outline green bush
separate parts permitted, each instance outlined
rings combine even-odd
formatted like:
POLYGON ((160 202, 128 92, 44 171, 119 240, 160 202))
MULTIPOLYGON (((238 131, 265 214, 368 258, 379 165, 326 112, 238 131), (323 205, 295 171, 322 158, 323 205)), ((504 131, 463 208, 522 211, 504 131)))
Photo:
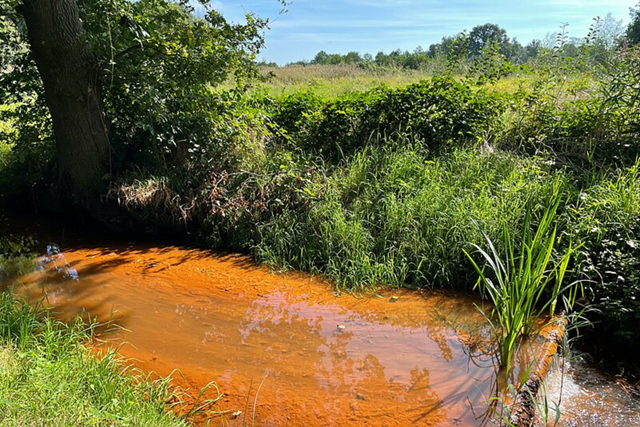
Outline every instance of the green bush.
POLYGON ((502 96, 490 94, 482 89, 474 90, 468 86, 452 79, 439 77, 400 89, 381 88, 361 93, 349 93, 336 99, 324 100, 310 92, 286 96, 278 100, 262 99, 270 112, 275 128, 285 135, 289 145, 307 153, 322 154, 325 159, 337 161, 349 156, 367 144, 383 143, 389 138, 404 135, 423 142, 426 147, 436 149, 452 142, 459 144, 465 141, 474 141, 485 136, 506 106, 502 96))
POLYGON ((600 333, 592 334, 603 348, 611 348, 612 345, 624 348, 626 353, 632 348, 636 350, 640 349, 640 341, 637 334, 637 326, 640 322, 640 161, 634 166, 597 180, 593 185, 583 190, 575 207, 568 212, 568 222, 565 232, 573 234, 575 242, 581 242, 582 263, 580 267, 581 273, 591 281, 589 298, 602 313, 595 319, 600 322, 595 326, 600 333))

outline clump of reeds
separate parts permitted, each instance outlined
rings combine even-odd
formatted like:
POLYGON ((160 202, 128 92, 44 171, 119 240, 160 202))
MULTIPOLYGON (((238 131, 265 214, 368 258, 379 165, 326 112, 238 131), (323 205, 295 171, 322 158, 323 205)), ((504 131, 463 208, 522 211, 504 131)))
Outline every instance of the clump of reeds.
POLYGON ((531 336, 539 325, 539 319, 546 315, 551 317, 555 314, 558 299, 566 292, 570 304, 575 300, 578 283, 563 284, 564 278, 570 261, 576 249, 570 243, 557 260, 553 260, 557 232, 556 217, 561 198, 556 184, 549 204, 537 224, 534 224, 534 209, 532 196, 527 202, 520 236, 514 236, 504 225, 500 252, 486 233, 482 232, 488 250, 473 244, 484 262, 482 266, 477 263, 469 253, 465 252, 480 277, 476 285, 493 304, 491 311, 481 310, 492 327, 497 343, 497 353, 499 366, 509 372, 513 356, 517 351, 524 337, 531 336))

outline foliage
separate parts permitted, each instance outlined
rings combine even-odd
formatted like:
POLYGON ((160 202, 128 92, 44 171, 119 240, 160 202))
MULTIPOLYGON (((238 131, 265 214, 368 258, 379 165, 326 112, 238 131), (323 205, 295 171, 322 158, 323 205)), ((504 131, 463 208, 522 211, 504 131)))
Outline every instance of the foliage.
MULTIPOLYGON (((124 0, 80 0, 79 6, 86 37, 95 58, 96 79, 100 82, 113 152, 110 168, 112 174, 137 164, 169 173, 173 168, 184 174, 186 169, 197 175, 199 171, 228 167, 244 154, 245 146, 255 133, 252 127, 261 125, 250 114, 238 113, 241 93, 246 89, 248 81, 257 77, 258 73, 254 60, 263 44, 263 31, 269 22, 248 14, 244 24, 230 24, 217 12, 204 4, 205 15, 197 16, 187 1, 151 0, 132 2, 124 0)), ((2 60, 8 64, 0 76, 3 90, 0 94, 0 104, 13 105, 11 109, 3 109, 0 119, 12 123, 14 147, 11 163, 15 168, 26 167, 35 169, 27 181, 32 184, 50 172, 54 149, 51 125, 37 71, 28 54, 24 40, 24 25, 19 14, 14 11, 3 19, 0 31, 3 40, 14 43, 2 60)))
POLYGON ((16 12, 13 6, 12 2, 7 1, 0 4, 0 39, 2 43, 0 46, 0 71, 5 71, 17 64, 22 56, 27 53, 28 49, 26 44, 18 29, 13 22, 16 18, 16 12))
POLYGON ((568 265, 575 250, 570 243, 558 261, 552 261, 553 252, 556 245, 557 227, 555 223, 557 210, 560 203, 559 190, 556 183, 552 196, 536 226, 534 225, 532 197, 527 202, 522 223, 522 230, 518 240, 510 232, 508 227, 504 227, 500 248, 505 252, 503 256, 488 236, 483 232, 487 250, 475 244, 473 245, 483 260, 482 264, 477 263, 469 253, 465 252, 480 277, 475 287, 482 290, 483 295, 488 296, 493 304, 491 313, 482 310, 491 326, 497 341, 499 365, 508 372, 511 368, 512 359, 519 347, 523 338, 531 335, 539 328, 538 321, 545 315, 554 316, 558 297, 569 292, 568 302, 572 305, 577 295, 574 283, 567 285, 562 284, 568 265))
POLYGON ((400 89, 381 88, 362 93, 350 93, 333 100, 323 100, 311 92, 285 96, 275 100, 268 98, 263 100, 278 130, 289 141, 295 141, 295 146, 303 151, 320 154, 329 159, 339 159, 352 153, 368 141, 372 143, 384 142, 384 135, 405 134, 424 142, 425 146, 435 149, 453 141, 474 141, 483 136, 503 108, 498 95, 492 95, 482 90, 474 91, 468 86, 449 78, 434 78, 430 81, 426 81, 400 89))
POLYGON ((475 26, 469 33, 469 49, 468 54, 472 57, 478 56, 487 47, 494 44, 498 46, 501 54, 505 55, 509 53, 509 39, 505 30, 497 25, 488 23, 487 24, 475 26))
POLYGON ((0 239, 0 281, 2 281, 28 271, 33 267, 37 243, 33 237, 29 236, 19 236, 5 233, 0 239))
POLYGON ((239 250, 249 251, 260 242, 258 233, 261 226, 277 218, 290 218, 293 222, 300 215, 307 213, 310 205, 320 197, 322 183, 326 180, 322 167, 297 161, 292 153, 285 151, 270 152, 261 170, 254 172, 246 171, 235 173, 221 172, 211 176, 199 204, 204 210, 206 237, 207 244, 239 250))
POLYGON ((113 137, 121 161, 132 161, 146 165, 172 162, 182 165, 187 161, 195 163, 204 157, 219 167, 229 164, 233 142, 233 117, 230 113, 238 101, 237 96, 243 89, 247 80, 257 75, 254 59, 263 44, 261 32, 268 23, 252 15, 248 15, 246 24, 230 24, 217 12, 209 7, 203 17, 196 17, 186 2, 157 1, 117 2, 96 0, 83 2, 87 30, 93 50, 100 59, 99 65, 103 80, 106 112, 111 121, 113 137), (231 75, 235 83, 233 90, 220 91, 215 88, 227 80, 231 75))
POLYGON ((530 88, 523 85, 511 98, 512 106, 506 110, 504 133, 498 137, 498 146, 532 154, 550 153, 563 163, 578 164, 582 167, 617 164, 632 164, 640 151, 637 143, 639 106, 637 97, 638 71, 638 55, 631 51, 621 55, 598 74, 585 72, 585 64, 557 56, 547 57, 545 63, 538 63, 530 88))
POLYGON ((640 162, 633 166, 615 173, 609 178, 597 181, 591 186, 582 191, 576 204, 569 213, 567 228, 573 231, 576 241, 581 242, 582 261, 580 268, 583 275, 590 280, 589 300, 602 312, 601 323, 595 325, 598 333, 593 335, 595 341, 603 348, 611 349, 619 347, 633 353, 640 348, 636 326, 640 319, 640 162))
POLYGON ((494 84, 500 79, 510 74, 514 69, 514 64, 507 60, 505 55, 500 52, 500 45, 496 42, 485 44, 478 54, 474 58, 469 71, 469 77, 475 78, 477 85, 483 85, 489 83, 494 84))
POLYGON ((635 8, 630 8, 630 13, 631 19, 627 29, 626 35, 628 43, 636 45, 640 43, 640 1, 635 8))
POLYGON ((605 76, 600 88, 601 102, 598 114, 600 118, 597 123, 601 127, 605 127, 607 134, 602 135, 618 147, 617 153, 609 151, 607 155, 634 160, 640 153, 640 144, 638 140, 640 133, 640 100, 638 96, 638 88, 640 84, 640 51, 631 51, 623 54, 618 61, 605 76))
MULTIPOLYGON (((472 61, 479 57, 484 49, 493 44, 497 45, 499 53, 508 61, 520 65, 534 62, 537 57, 550 52, 557 45, 556 35, 552 33, 553 43, 549 44, 536 38, 524 46, 515 38, 509 38, 505 30, 492 22, 475 26, 470 31, 466 30, 454 35, 444 36, 439 43, 434 43, 425 49, 420 45, 411 51, 398 49, 387 53, 380 51, 375 54, 352 51, 345 54, 331 53, 321 50, 310 60, 301 60, 286 65, 294 67, 312 65, 334 66, 340 64, 355 65, 365 69, 386 68, 410 70, 441 70, 444 63, 449 62, 458 55, 457 46, 465 44, 464 61, 472 61)), ((562 57, 569 58, 579 56, 586 45, 595 41, 596 47, 594 54, 602 63, 618 48, 623 32, 622 21, 614 19, 610 13, 605 18, 596 18, 597 37, 593 40, 568 37, 565 23, 562 28, 562 48, 559 52, 562 57)), ((632 8, 632 17, 636 14, 632 8)), ((632 31, 630 25, 628 34, 632 31)))
POLYGON ((0 194, 13 194, 27 186, 42 185, 45 173, 51 168, 54 146, 53 133, 49 113, 42 96, 42 86, 35 67, 29 57, 29 50, 22 26, 16 24, 20 20, 11 1, 0 5, 0 78, 0 173, 0 194))

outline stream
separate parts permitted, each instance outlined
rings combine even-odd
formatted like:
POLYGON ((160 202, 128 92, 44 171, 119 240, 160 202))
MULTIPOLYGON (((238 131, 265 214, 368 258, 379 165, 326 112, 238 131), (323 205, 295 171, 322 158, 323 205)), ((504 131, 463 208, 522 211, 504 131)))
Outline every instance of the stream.
MULTIPOLYGON (((470 426, 497 425, 488 402, 499 387, 488 325, 475 305, 482 303, 469 295, 438 291, 421 292, 381 288, 374 296, 336 292, 329 282, 301 273, 275 273, 244 256, 142 242, 67 238, 64 247, 51 243, 31 273, 10 280, 14 292, 32 302, 45 301, 60 319, 67 320, 79 314, 118 326, 104 337, 138 368, 164 376, 173 375, 177 384, 196 393, 213 380, 224 394, 216 406, 222 412, 219 425, 292 426, 470 426)), ((554 370, 562 372, 564 426, 640 426, 639 400, 606 377, 590 373, 591 382, 574 380, 591 368, 572 363, 570 369, 554 370), (584 416, 595 410, 604 412, 598 417, 584 416), (598 407, 585 400, 606 402, 598 407), (614 408, 620 416, 612 417, 609 409, 614 408), (593 419, 607 422, 589 424, 593 419)), ((537 351, 535 346, 521 353, 516 372, 526 370, 537 351)), ((560 389, 549 386, 549 395, 560 389)))

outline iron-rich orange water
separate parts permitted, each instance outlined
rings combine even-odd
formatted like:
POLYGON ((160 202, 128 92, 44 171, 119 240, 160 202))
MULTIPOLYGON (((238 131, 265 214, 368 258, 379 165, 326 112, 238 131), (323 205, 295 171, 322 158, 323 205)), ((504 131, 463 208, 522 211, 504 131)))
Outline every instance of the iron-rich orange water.
MULTIPOLYGON (((105 336, 113 346, 126 341, 120 351, 142 369, 164 375, 173 374, 177 384, 191 388, 195 394, 210 381, 216 381, 225 397, 218 402, 217 409, 229 411, 223 419, 215 420, 212 425, 299 426, 490 426, 487 400, 494 396, 498 388, 485 319, 473 305, 480 302, 467 296, 435 292, 426 293, 381 289, 378 296, 337 294, 330 284, 304 274, 275 274, 244 257, 171 246, 115 242, 108 238, 63 230, 56 225, 49 240, 64 242, 63 252, 51 246, 36 272, 20 278, 15 290, 33 302, 45 297, 63 320, 84 312, 103 321, 111 320, 126 329, 105 336), (233 412, 243 411, 233 419, 233 412)), ((640 426, 640 402, 625 385, 606 377, 585 362, 571 362, 564 373, 553 369, 546 389, 553 404, 561 390, 562 425, 566 427, 589 426, 640 426)), ((36 217, 7 218, 0 212, 0 233, 47 236, 36 217)), ((540 352, 540 348, 526 346, 519 355, 514 372, 526 372, 540 352)))
POLYGON ((255 426, 480 426, 487 415, 487 402, 496 388, 494 364, 488 348, 486 323, 468 296, 431 292, 427 294, 408 291, 381 290, 379 295, 358 296, 334 291, 330 284, 303 274, 274 274, 243 256, 225 255, 199 250, 138 244, 134 245, 74 246, 60 252, 52 246, 37 271, 21 278, 15 291, 33 301, 45 296, 62 320, 83 312, 102 321, 112 320, 125 329, 109 336, 111 343, 127 342, 120 351, 142 369, 168 375, 178 368, 177 382, 196 391, 213 380, 226 396, 218 402, 218 409, 230 411, 226 416, 231 425, 253 422, 255 400, 255 426), (233 421, 232 412, 244 412, 233 421))

